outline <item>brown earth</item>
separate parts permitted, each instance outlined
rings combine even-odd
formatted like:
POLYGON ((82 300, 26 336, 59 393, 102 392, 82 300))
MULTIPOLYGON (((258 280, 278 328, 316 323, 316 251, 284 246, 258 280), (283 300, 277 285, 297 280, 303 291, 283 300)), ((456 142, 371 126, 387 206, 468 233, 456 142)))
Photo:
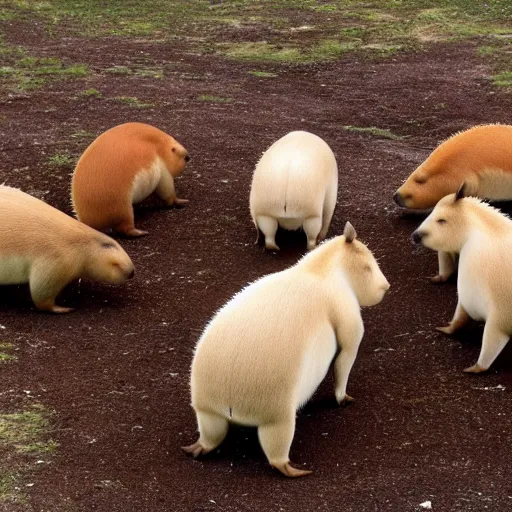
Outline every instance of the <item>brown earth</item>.
POLYGON ((488 374, 472 378, 460 371, 477 360, 482 329, 476 325, 452 340, 433 330, 450 319, 456 302, 456 285, 433 286, 426 278, 437 270, 435 253, 414 249, 409 238, 420 217, 401 214, 391 201, 392 192, 439 141, 458 130, 483 122, 510 122, 512 96, 495 89, 484 77, 492 71, 471 45, 433 45, 430 49, 378 61, 352 55, 334 63, 276 67, 234 62, 191 51, 185 43, 152 43, 146 40, 60 38, 49 40, 36 28, 4 22, 7 41, 87 65, 95 72, 85 79, 55 82, 29 94, 4 91, 1 98, 0 181, 27 191, 70 213, 69 200, 70 168, 50 166, 47 157, 66 150, 77 157, 91 140, 71 136, 80 130, 97 134, 116 124, 135 120, 151 123, 169 132, 188 148, 193 158, 177 186, 178 194, 191 200, 186 208, 165 211, 143 206, 137 210, 137 226, 150 232, 148 238, 121 241, 137 266, 136 278, 122 288, 84 282, 65 291, 60 303, 78 307, 72 315, 54 316, 35 312, 24 289, 3 287, 0 299, 1 336, 18 343, 18 362, 1 367, 0 408, 12 411, 35 400, 55 411, 52 438, 60 445, 47 467, 32 474, 28 506, 7 506, 6 511, 138 511, 269 510, 413 511, 430 499, 434 511, 503 511, 512 509, 510 461, 512 366, 507 349, 488 374), (197 462, 186 457, 179 447, 196 440, 195 419, 189 403, 188 377, 193 347, 210 316, 242 286, 263 275, 286 268, 304 253, 303 237, 287 235, 280 254, 267 253, 253 245, 255 231, 248 213, 249 184, 256 160, 272 142, 293 129, 306 129, 323 137, 336 153, 340 170, 339 202, 329 234, 339 234, 348 218, 376 254, 392 288, 381 305, 362 311, 367 331, 348 386, 357 403, 343 410, 333 406, 333 377, 328 377, 308 406, 299 414, 291 458, 315 472, 311 477, 290 481, 269 468, 252 429, 233 429, 225 443, 212 455, 197 462), (163 68, 163 78, 106 74, 103 70, 115 65, 163 68), (395 141, 345 131, 343 125, 384 127, 405 138, 395 141), (134 96, 155 106, 141 109, 109 99, 120 96, 134 96), (202 93, 233 99, 229 104, 200 101, 202 93), (247 72, 260 69, 277 73, 275 78, 257 78, 247 72), (87 87, 103 92, 103 99, 79 96, 87 87))

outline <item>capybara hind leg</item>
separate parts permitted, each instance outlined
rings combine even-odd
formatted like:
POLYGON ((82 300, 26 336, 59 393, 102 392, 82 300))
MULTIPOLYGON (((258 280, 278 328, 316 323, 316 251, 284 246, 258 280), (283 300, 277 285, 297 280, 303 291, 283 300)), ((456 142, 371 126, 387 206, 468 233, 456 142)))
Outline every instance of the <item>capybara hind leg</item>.
POLYGON ((47 266, 43 268, 36 269, 31 273, 29 285, 32 299, 37 308, 42 311, 46 311, 54 313, 67 313, 73 311, 73 308, 60 307, 55 304, 55 299, 61 291, 70 281, 67 277, 62 275, 62 268, 52 268, 47 266))
POLYGON ((133 209, 130 205, 129 209, 130 213, 127 213, 127 217, 121 222, 114 226, 115 231, 124 235, 128 237, 138 237, 142 236, 147 235, 147 231, 142 231, 135 228, 134 223, 134 218, 133 209))
POLYGON ((315 248, 317 241, 322 225, 322 221, 320 217, 312 217, 305 219, 303 224, 303 228, 307 236, 307 249, 311 250, 315 248))
POLYGON ((456 270, 456 258, 455 254, 450 253, 441 251, 438 251, 438 257, 439 273, 431 278, 432 283, 445 283, 456 270))
POLYGON ((448 326, 435 328, 439 331, 445 334, 450 335, 457 331, 459 329, 466 325, 469 321, 470 317, 463 307, 460 302, 457 305, 455 313, 453 318, 448 326))
POLYGON ((278 222, 275 218, 267 216, 260 215, 256 217, 257 225, 265 237, 265 247, 270 250, 280 250, 275 241, 275 237, 278 227, 278 222))
POLYGON ((227 434, 229 425, 228 421, 223 417, 211 412, 197 411, 197 419, 200 436, 197 442, 187 447, 182 447, 185 452, 190 454, 195 458, 200 455, 205 454, 211 451, 221 444, 227 434))
POLYGON ((322 216, 322 227, 319 235, 318 240, 321 241, 325 239, 333 216, 336 204, 337 198, 337 186, 331 186, 328 190, 325 197, 322 216))
POLYGON ((489 318, 485 324, 481 351, 477 363, 471 367, 465 369, 464 371, 468 373, 480 373, 485 371, 489 368, 506 345, 509 339, 509 335, 503 332, 493 320, 492 318, 489 318))
POLYGON ((311 474, 311 471, 297 469, 292 466, 289 459, 289 452, 294 435, 295 425, 295 413, 290 418, 274 423, 262 425, 258 427, 258 437, 263 450, 270 464, 286 476, 291 477, 297 477, 311 474))

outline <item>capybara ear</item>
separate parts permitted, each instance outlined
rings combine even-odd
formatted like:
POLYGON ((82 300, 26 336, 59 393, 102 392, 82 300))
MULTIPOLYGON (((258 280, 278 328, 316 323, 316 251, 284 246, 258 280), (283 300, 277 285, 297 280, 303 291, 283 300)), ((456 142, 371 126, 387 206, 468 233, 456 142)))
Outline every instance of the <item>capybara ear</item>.
POLYGON ((343 233, 345 237, 345 242, 348 243, 352 243, 352 242, 357 236, 355 229, 349 221, 347 221, 343 233))
POLYGON ((456 193, 454 202, 456 202, 466 196, 466 186, 465 182, 463 182, 456 193))

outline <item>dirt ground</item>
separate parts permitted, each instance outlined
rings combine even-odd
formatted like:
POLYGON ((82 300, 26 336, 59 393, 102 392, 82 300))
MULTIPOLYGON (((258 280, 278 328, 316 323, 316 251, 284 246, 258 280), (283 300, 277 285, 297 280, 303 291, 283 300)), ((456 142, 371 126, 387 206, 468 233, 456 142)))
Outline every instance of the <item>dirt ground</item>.
POLYGON ((422 217, 402 214, 391 200, 394 190, 439 141, 458 130, 486 122, 511 123, 512 96, 493 87, 484 77, 490 70, 471 44, 432 45, 426 50, 376 61, 353 54, 331 63, 263 68, 278 75, 269 79, 248 73, 263 66, 197 54, 183 44, 107 38, 88 39, 86 45, 78 36, 48 40, 36 27, 12 22, 3 25, 6 40, 88 65, 94 70, 134 64, 165 69, 163 78, 97 73, 81 81, 59 81, 27 94, 4 93, 1 99, 0 181, 27 191, 69 213, 70 168, 51 168, 47 158, 63 150, 78 156, 92 140, 71 136, 80 130, 97 134, 119 123, 136 120, 153 124, 175 136, 193 157, 177 186, 179 196, 191 199, 184 209, 160 210, 150 204, 137 209, 137 226, 151 233, 144 239, 120 241, 136 264, 136 278, 120 288, 87 282, 67 288, 60 303, 78 307, 71 315, 56 316, 35 312, 24 288, 3 287, 0 294, 1 335, 16 342, 18 362, 1 366, 0 405, 6 411, 36 401, 54 411, 52 437, 59 445, 46 467, 31 474, 27 505, 5 505, 7 511, 257 511, 413 511, 429 500, 434 511, 504 511, 512 509, 510 422, 512 379, 511 350, 505 350, 489 373, 474 378, 460 371, 478 359, 482 327, 473 325, 453 340, 433 330, 450 319, 456 303, 456 284, 434 286, 426 278, 436 272, 437 258, 431 251, 414 249, 409 237, 422 217), (210 316, 244 284, 293 264, 305 252, 302 235, 281 235, 279 255, 253 245, 255 234, 247 205, 252 171, 261 153, 276 139, 297 128, 323 136, 335 152, 339 167, 339 197, 330 235, 339 234, 348 219, 376 255, 392 287, 381 305, 363 311, 366 333, 347 388, 356 404, 341 410, 334 405, 331 374, 298 418, 291 459, 315 472, 309 478, 287 480, 268 466, 253 429, 233 428, 224 444, 212 455, 197 461, 189 459, 179 448, 196 440, 195 418, 189 403, 189 370, 194 345, 210 316), (403 138, 392 140, 343 130, 345 125, 386 128, 403 138), (107 98, 133 95, 154 106, 139 108, 107 98), (79 95, 87 87, 102 91, 103 99, 79 95), (232 99, 228 102, 200 101, 203 94, 232 99))

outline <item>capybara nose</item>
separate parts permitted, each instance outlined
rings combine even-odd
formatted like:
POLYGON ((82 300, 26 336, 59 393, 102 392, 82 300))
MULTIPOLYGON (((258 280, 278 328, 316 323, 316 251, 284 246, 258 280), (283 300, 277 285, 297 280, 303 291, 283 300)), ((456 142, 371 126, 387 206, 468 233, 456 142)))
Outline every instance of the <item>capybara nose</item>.
POLYGON ((186 155, 185 158, 184 158, 187 163, 190 159, 190 156, 188 155, 186 155))
POLYGON ((405 203, 404 200, 399 192, 395 192, 394 196, 393 194, 393 199, 399 206, 404 207, 405 207, 405 203))
POLYGON ((424 235, 425 234, 421 233, 417 230, 418 231, 413 232, 412 237, 412 241, 416 244, 420 244, 424 235))
POLYGON ((128 276, 128 279, 132 279, 133 278, 135 274, 135 270, 133 268, 132 270, 128 276))

